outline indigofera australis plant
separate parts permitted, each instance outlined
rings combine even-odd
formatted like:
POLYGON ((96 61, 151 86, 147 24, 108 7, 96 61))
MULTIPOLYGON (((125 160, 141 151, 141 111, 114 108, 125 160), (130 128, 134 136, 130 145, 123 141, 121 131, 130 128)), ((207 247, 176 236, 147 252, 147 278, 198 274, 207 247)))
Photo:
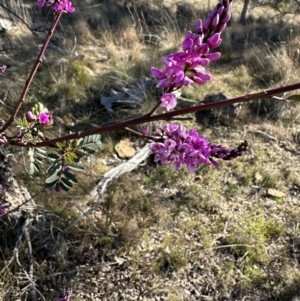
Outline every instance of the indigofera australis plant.
MULTIPOLYGON (((45 188, 55 191, 67 191, 79 182, 74 172, 83 170, 80 159, 87 158, 103 148, 100 134, 118 131, 129 131, 144 140, 149 146, 149 152, 154 155, 154 161, 172 165, 177 171, 183 164, 193 173, 201 164, 219 166, 218 160, 231 160, 243 155, 249 144, 245 141, 235 148, 229 148, 209 141, 194 129, 187 130, 183 125, 175 122, 177 116, 204 110, 267 97, 285 101, 289 99, 277 97, 285 92, 300 88, 300 82, 295 84, 246 95, 213 103, 203 104, 176 110, 177 100, 173 92, 184 86, 189 86, 193 84, 203 85, 213 78, 205 69, 211 61, 219 60, 221 53, 213 51, 222 43, 221 35, 231 17, 232 0, 220 0, 204 22, 199 19, 196 23, 194 32, 188 30, 181 46, 181 51, 170 54, 162 58, 164 65, 163 69, 151 68, 152 75, 158 79, 158 86, 163 90, 163 94, 151 111, 140 117, 93 128, 82 132, 77 132, 61 137, 47 137, 46 130, 54 123, 52 113, 40 103, 36 105, 22 117, 18 116, 21 108, 25 101, 29 89, 39 67, 46 49, 62 15, 66 13, 73 13, 75 9, 70 0, 38 0, 38 7, 49 6, 54 10, 54 19, 45 41, 25 84, 19 100, 13 113, 0 130, 0 144, 4 147, 11 145, 27 149, 30 165, 30 174, 46 172, 45 188), (154 121, 164 121, 166 122, 150 132, 149 124, 154 121), (144 125, 140 133, 131 128, 137 125, 144 125), (158 107, 164 108, 166 112, 159 114, 155 114, 158 107), (13 135, 8 134, 8 129, 14 133, 13 135)), ((0 214, 7 214, 13 210, 7 211, 9 204, 0 205, 0 214)), ((71 296, 71 290, 63 297, 58 300, 69 300, 71 296)), ((0 75, 5 72, 7 66, 1 66, 0 75)), ((296 100, 299 96, 295 95, 288 98, 296 100)), ((2 183, 3 188, 6 183, 2 183)))
MULTIPOLYGON (((31 71, 16 107, 13 113, 0 130, 0 145, 5 146, 10 145, 27 148, 30 164, 30 174, 45 171, 47 175, 45 187, 57 191, 67 191, 75 185, 78 181, 74 172, 83 170, 80 159, 88 157, 102 148, 101 138, 100 134, 117 131, 126 130, 137 135, 148 143, 150 153, 154 154, 154 160, 163 164, 172 164, 176 170, 184 164, 193 173, 200 164, 219 166, 217 160, 230 160, 240 156, 247 150, 247 140, 235 148, 230 148, 210 142, 204 137, 198 134, 194 129, 188 130, 181 124, 175 123, 176 116, 246 101, 269 97, 277 97, 276 95, 299 88, 300 83, 213 103, 204 104, 176 110, 177 100, 174 92, 184 86, 195 84, 202 85, 211 80, 212 76, 205 70, 211 61, 219 60, 221 53, 213 51, 222 43, 221 35, 231 17, 232 0, 220 0, 204 22, 200 19, 196 22, 194 32, 188 30, 181 46, 181 51, 170 54, 162 58, 165 67, 161 70, 155 67, 151 67, 151 72, 158 80, 158 86, 163 89, 163 94, 152 110, 143 116, 83 131, 60 137, 48 137, 45 130, 53 124, 53 114, 39 102, 22 117, 18 117, 19 112, 26 98, 28 91, 40 65, 45 51, 61 17, 65 13, 73 13, 75 9, 69 0, 38 0, 38 7, 49 6, 54 10, 54 19, 43 46, 31 71), (165 124, 149 133, 148 123, 164 120, 165 124), (16 135, 9 135, 7 129, 13 127, 16 121, 17 129, 13 131, 16 135), (131 128, 137 125, 144 125, 140 133, 131 128), (157 107, 163 107, 167 112, 155 114, 157 107)), ((5 72, 7 66, 1 66, 0 75, 5 72)))

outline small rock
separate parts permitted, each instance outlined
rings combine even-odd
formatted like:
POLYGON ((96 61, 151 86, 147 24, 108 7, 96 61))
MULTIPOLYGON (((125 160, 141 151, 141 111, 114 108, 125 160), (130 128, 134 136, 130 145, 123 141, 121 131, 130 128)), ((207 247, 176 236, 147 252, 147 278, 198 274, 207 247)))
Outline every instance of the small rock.
POLYGON ((115 149, 117 153, 120 158, 130 158, 134 156, 136 152, 134 148, 133 149, 132 144, 130 140, 130 139, 127 138, 122 140, 115 146, 115 149))
POLYGON ((267 191, 267 195, 279 198, 284 197, 288 196, 284 193, 278 190, 274 189, 268 189, 267 191))
MULTIPOLYGON (((221 122, 223 124, 227 125, 231 123, 239 114, 241 110, 242 106, 240 103, 235 103, 233 104, 213 109, 210 109, 203 111, 196 112, 195 116, 198 123, 214 123, 217 121, 221 122)), ((205 104, 218 102, 231 98, 221 93, 217 93, 219 94, 209 94, 205 96, 204 101, 205 104)))

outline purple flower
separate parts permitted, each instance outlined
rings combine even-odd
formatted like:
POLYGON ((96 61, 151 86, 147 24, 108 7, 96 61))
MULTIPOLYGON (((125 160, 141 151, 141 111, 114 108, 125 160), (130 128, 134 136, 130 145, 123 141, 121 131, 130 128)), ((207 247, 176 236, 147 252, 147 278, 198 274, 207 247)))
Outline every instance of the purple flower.
POLYGON ((7 143, 8 141, 5 135, 4 134, 0 134, 0 145, 3 145, 7 143))
POLYGON ((1 75, 6 71, 7 67, 8 66, 4 65, 0 67, 0 75, 1 75))
POLYGON ((73 13, 75 10, 76 9, 72 6, 72 2, 69 0, 38 0, 38 7, 42 7, 45 5, 52 6, 54 11, 57 12, 73 13))
POLYGON ((195 129, 192 129, 187 133, 185 128, 181 125, 173 124, 166 124, 166 125, 159 127, 153 135, 153 141, 150 141, 150 152, 155 155, 153 160, 156 162, 160 162, 163 164, 172 164, 175 169, 179 169, 182 165, 186 165, 191 172, 195 172, 196 168, 201 164, 217 166, 220 165, 212 157, 226 160, 230 160, 242 155, 247 149, 248 145, 246 141, 237 148, 235 149, 228 149, 220 145, 210 143, 203 137, 198 135, 195 129))
POLYGON ((216 33, 214 34, 209 38, 208 38, 207 42, 211 50, 212 49, 217 47, 221 45, 222 39, 220 37, 220 33, 216 33))
POLYGON ((58 299, 57 301, 69 301, 72 295, 72 290, 71 289, 67 291, 66 295, 58 299))
POLYGON ((167 109, 168 110, 172 109, 176 106, 177 102, 176 97, 174 94, 170 93, 167 93, 163 95, 160 100, 161 100, 161 104, 160 106, 167 109))
POLYGON ((5 204, 7 205, 0 205, 0 214, 2 215, 4 213, 5 209, 9 208, 10 206, 10 204, 5 204))
POLYGON ((45 126, 48 126, 50 123, 50 117, 48 112, 42 112, 38 115, 38 119, 40 123, 41 124, 45 126))
POLYGON ((147 136, 149 131, 149 126, 143 126, 142 130, 141 128, 141 133, 145 136, 147 136))

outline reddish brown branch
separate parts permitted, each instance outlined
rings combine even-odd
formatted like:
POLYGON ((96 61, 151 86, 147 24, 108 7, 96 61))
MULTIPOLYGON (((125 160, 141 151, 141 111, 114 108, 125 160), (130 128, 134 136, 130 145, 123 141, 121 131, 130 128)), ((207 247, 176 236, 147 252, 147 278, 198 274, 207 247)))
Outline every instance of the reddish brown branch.
MULTIPOLYGON (((165 120, 167 121, 176 116, 192 113, 205 110, 210 109, 226 106, 236 103, 240 103, 258 99, 271 97, 276 95, 280 95, 286 92, 295 90, 300 88, 300 81, 298 83, 286 86, 255 93, 233 98, 226 100, 212 103, 197 105, 186 108, 173 111, 161 114, 153 115, 149 116, 149 113, 143 116, 125 121, 119 123, 106 125, 101 127, 93 128, 89 130, 83 132, 79 132, 68 135, 61 137, 37 143, 34 145, 30 145, 33 147, 37 147, 54 145, 55 143, 85 137, 90 135, 106 133, 124 129, 127 127, 131 127, 137 125, 161 120, 165 120)), ((21 142, 12 141, 11 144, 22 147, 29 146, 21 142)))
POLYGON ((59 21, 62 14, 62 12, 57 12, 59 13, 55 13, 55 17, 52 24, 42 48, 37 58, 29 76, 25 83, 25 85, 21 95, 18 103, 13 114, 11 115, 9 119, 4 125, 1 129, 0 132, 4 132, 11 124, 15 119, 25 100, 30 86, 37 71, 42 61, 42 58, 49 43, 53 35, 55 29, 59 21))

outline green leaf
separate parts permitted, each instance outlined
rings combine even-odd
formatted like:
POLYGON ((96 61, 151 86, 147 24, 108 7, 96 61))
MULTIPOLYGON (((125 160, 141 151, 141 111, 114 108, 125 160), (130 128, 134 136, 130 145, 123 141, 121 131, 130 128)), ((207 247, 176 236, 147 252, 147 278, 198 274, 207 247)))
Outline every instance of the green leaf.
POLYGON ((33 157, 34 155, 34 151, 31 147, 28 152, 28 156, 33 157))
POLYGON ((68 190, 69 192, 70 187, 69 187, 62 182, 60 182, 59 185, 60 185, 60 189, 61 189, 67 192, 68 190))
POLYGON ((71 152, 67 154, 64 158, 66 162, 68 165, 73 163, 78 157, 77 156, 74 152, 71 152))
POLYGON ((36 157, 35 156, 35 161, 39 162, 38 163, 43 165, 44 164, 43 161, 36 157))
POLYGON ((43 104, 39 102, 37 105, 37 109, 39 113, 44 109, 44 108, 43 104))
POLYGON ((63 173, 66 178, 70 181, 75 184, 78 184, 78 180, 75 175, 67 171, 63 171, 65 172, 63 173))
POLYGON ((72 188, 73 186, 72 182, 67 179, 64 177, 62 177, 61 180, 62 183, 69 188, 72 188))
POLYGON ((39 153, 36 154, 36 155, 42 158, 48 158, 46 155, 39 153))
POLYGON ((289 100, 300 101, 300 95, 293 95, 291 96, 290 96, 286 99, 289 100))
POLYGON ((53 174, 46 179, 45 182, 47 183, 51 183, 57 181, 59 179, 59 175, 56 173, 53 174))
POLYGON ((49 159, 54 160, 56 160, 60 159, 60 156, 56 154, 52 153, 51 153, 49 154, 48 155, 49 159))
POLYGON ((35 171, 35 167, 34 163, 30 163, 30 172, 29 170, 30 174, 33 174, 35 171))
POLYGON ((56 179, 56 181, 48 183, 45 183, 45 187, 49 189, 54 188, 54 187, 58 181, 56 179))
POLYGON ((51 174, 58 173, 62 168, 61 162, 59 161, 57 161, 53 163, 46 171, 47 173, 51 175, 51 174))
MULTIPOLYGON (((36 169, 37 172, 41 172, 41 168, 40 168, 39 164, 38 164, 34 162, 33 164, 35 169, 36 169)), ((43 163, 42 162, 42 164, 43 164, 43 163)))
POLYGON ((38 153, 47 154, 47 152, 46 148, 38 147, 40 148, 36 148, 36 150, 38 153))
POLYGON ((56 145, 58 148, 62 150, 64 148, 64 144, 63 144, 59 142, 57 142, 56 145))
POLYGON ((36 154, 39 156, 43 158, 47 158, 47 150, 44 148, 36 148, 36 154))
POLYGON ((81 165, 75 164, 72 164, 68 165, 69 168, 76 171, 83 171, 84 169, 81 165))

